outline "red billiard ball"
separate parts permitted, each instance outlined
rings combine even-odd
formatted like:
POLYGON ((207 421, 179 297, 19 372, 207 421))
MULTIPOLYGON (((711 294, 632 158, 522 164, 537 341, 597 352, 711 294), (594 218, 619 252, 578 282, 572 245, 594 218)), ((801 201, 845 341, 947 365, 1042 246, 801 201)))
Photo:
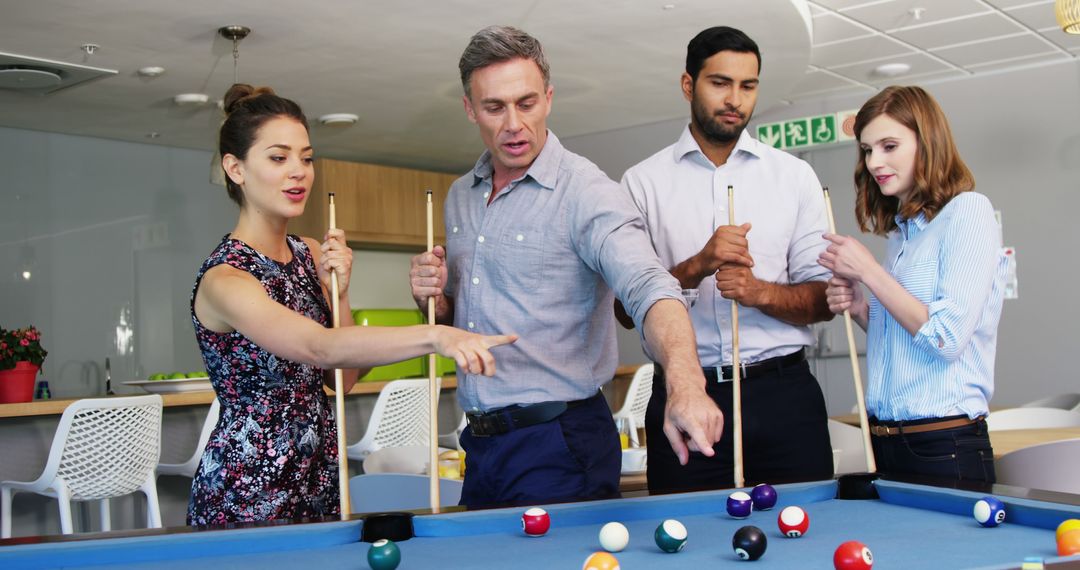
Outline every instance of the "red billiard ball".
POLYGON ((801 537, 807 532, 809 524, 809 518, 806 512, 798 506, 790 506, 783 509, 780 513, 777 520, 778 526, 781 532, 785 537, 794 538, 801 537))
POLYGON ((873 563, 873 556, 870 550, 863 543, 856 541, 847 541, 840 545, 835 551, 833 561, 835 570, 871 570, 873 563))
POLYGON ((548 531, 550 527, 550 518, 547 512, 541 508, 535 507, 527 510, 522 517, 522 527, 525 534, 534 537, 539 537, 545 535, 548 531))

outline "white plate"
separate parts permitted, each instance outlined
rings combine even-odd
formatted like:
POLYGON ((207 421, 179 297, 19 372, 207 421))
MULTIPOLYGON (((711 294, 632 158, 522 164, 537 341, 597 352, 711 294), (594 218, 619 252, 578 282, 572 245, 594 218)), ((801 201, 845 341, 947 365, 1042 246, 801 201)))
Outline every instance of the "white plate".
POLYGON ((174 393, 196 391, 205 391, 213 389, 208 377, 203 377, 199 378, 168 379, 160 380, 142 380, 126 381, 122 384, 141 387, 148 392, 159 394, 174 393))

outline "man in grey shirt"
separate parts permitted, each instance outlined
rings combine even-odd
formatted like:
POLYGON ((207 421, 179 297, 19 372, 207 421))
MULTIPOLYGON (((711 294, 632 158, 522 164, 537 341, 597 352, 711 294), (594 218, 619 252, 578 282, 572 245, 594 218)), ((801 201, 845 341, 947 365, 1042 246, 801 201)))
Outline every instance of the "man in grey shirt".
POLYGON ((723 415, 706 395, 693 332, 678 284, 655 257, 640 215, 625 193, 591 162, 566 150, 545 125, 553 95, 544 51, 536 39, 513 27, 489 27, 474 35, 459 61, 467 118, 477 124, 487 149, 470 172, 452 184, 445 210, 447 246, 413 257, 410 275, 413 297, 423 309, 435 297, 437 321, 480 333, 518 333, 520 340, 502 350, 496 374, 490 378, 458 373, 458 398, 470 421, 460 440, 466 452, 466 476, 461 502, 470 506, 551 502, 617 496, 621 458, 615 425, 599 387, 613 377, 617 362, 615 331, 610 308, 616 293, 642 332, 649 354, 663 365, 669 376, 665 434, 683 462, 696 450, 710 456, 723 431, 723 415))

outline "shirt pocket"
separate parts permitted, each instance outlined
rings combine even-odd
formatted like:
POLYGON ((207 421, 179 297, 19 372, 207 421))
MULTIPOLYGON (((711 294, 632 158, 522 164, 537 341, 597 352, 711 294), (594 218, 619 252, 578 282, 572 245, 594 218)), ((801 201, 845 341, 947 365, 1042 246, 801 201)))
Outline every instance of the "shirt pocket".
POLYGON ((546 233, 538 228, 518 227, 510 227, 502 232, 496 245, 496 278, 499 285, 509 291, 534 291, 542 288, 545 282, 545 265, 544 254, 546 233))
POLYGON ((447 281, 444 291, 451 297, 456 296, 457 291, 461 289, 461 281, 468 272, 469 266, 472 262, 474 250, 470 246, 470 240, 465 238, 465 233, 461 227, 448 224, 446 241, 448 274, 447 281))
POLYGON ((934 301, 939 277, 938 272, 938 262, 936 258, 915 261, 910 265, 897 268, 895 277, 900 285, 919 301, 928 304, 934 301))

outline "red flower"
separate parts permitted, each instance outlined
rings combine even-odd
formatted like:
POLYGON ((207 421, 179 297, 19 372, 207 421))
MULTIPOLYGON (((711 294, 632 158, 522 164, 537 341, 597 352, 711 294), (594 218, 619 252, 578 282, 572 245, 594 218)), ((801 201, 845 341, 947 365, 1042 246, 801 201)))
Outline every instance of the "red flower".
POLYGON ((20 345, 26 347, 24 346, 29 346, 29 340, 28 340, 24 338, 20 340, 20 345))

